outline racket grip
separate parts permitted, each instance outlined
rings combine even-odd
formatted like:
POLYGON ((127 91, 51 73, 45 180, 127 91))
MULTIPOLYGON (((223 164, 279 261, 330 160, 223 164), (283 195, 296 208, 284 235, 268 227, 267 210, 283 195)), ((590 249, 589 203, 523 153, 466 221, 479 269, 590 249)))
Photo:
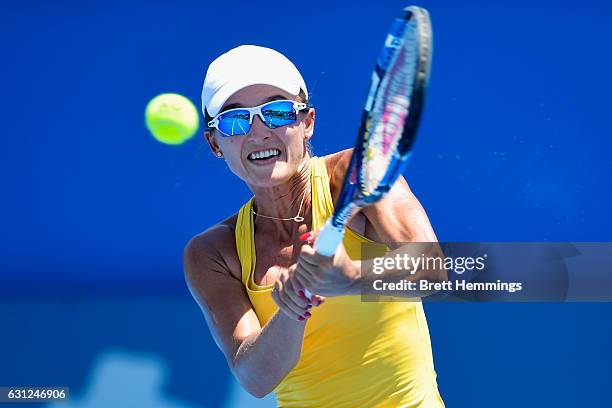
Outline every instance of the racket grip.
MULTIPOLYGON (((335 227, 331 222, 331 218, 329 218, 317 236, 314 247, 315 251, 320 254, 326 256, 332 256, 335 252, 343 238, 344 232, 344 227, 335 227)), ((304 289, 305 298, 312 299, 313 294, 308 289, 304 289)))
POLYGON ((314 248, 316 252, 320 254, 328 257, 333 255, 341 242, 343 238, 344 232, 344 228, 334 226, 331 222, 331 218, 327 220, 327 221, 322 229, 319 233, 316 239, 314 248))

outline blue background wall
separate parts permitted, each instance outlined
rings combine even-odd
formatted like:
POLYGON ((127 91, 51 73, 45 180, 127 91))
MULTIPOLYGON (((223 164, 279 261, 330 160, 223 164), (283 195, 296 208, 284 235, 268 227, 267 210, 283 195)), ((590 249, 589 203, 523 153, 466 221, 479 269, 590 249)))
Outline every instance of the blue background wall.
MULTIPOLYGON (((199 136, 179 147, 161 146, 144 129, 143 114, 147 101, 161 92, 178 92, 198 103, 205 68, 217 55, 239 44, 250 43, 277 48, 296 63, 308 83, 317 114, 314 148, 320 156, 352 145, 374 60, 389 24, 405 2, 237 2, 58 2, 12 1, 0 5, 0 44, 2 48, 2 122, 0 232, 0 385, 69 385, 73 392, 73 406, 109 406, 108 395, 121 394, 123 406, 242 406, 247 404, 232 380, 182 279, 181 250, 190 237, 235 211, 251 194, 220 161, 213 158, 199 136)), ((435 32, 435 56, 428 102, 414 158, 405 176, 426 209, 441 241, 612 241, 610 209, 612 126, 610 118, 612 6, 609 2, 589 0, 578 3, 522 0, 513 2, 420 2, 431 11, 435 32)), ((609 407, 612 325, 610 304, 529 304, 426 304, 441 392, 448 407, 580 406, 609 407)))

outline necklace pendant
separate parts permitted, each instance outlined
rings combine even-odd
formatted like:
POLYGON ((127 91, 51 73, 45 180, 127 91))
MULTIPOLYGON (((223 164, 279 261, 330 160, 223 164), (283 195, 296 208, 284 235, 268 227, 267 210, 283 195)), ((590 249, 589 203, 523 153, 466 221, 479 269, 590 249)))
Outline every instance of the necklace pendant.
POLYGON ((292 219, 296 222, 300 222, 304 221, 304 217, 298 216, 297 216, 292 219))

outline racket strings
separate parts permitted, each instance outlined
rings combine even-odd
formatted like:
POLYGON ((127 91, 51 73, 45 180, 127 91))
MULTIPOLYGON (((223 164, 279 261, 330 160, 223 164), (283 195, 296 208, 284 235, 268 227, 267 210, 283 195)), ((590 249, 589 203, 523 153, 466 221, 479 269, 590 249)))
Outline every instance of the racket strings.
POLYGON ((366 129, 367 135, 364 139, 361 172, 361 186, 362 192, 365 196, 375 193, 384 179, 399 144, 410 109, 410 96, 413 91, 413 85, 418 63, 418 43, 416 23, 412 19, 404 32, 405 36, 394 60, 390 65, 388 74, 380 85, 379 91, 372 108, 371 118, 366 129))

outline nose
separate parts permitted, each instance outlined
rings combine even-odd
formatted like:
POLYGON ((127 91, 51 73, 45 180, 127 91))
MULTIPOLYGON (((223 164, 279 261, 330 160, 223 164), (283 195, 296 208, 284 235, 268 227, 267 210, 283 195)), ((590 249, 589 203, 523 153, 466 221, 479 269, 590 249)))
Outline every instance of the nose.
POLYGON ((248 134, 248 140, 252 142, 258 142, 267 140, 270 136, 271 129, 265 125, 265 124, 259 116, 260 115, 255 115, 252 122, 250 131, 248 134))

